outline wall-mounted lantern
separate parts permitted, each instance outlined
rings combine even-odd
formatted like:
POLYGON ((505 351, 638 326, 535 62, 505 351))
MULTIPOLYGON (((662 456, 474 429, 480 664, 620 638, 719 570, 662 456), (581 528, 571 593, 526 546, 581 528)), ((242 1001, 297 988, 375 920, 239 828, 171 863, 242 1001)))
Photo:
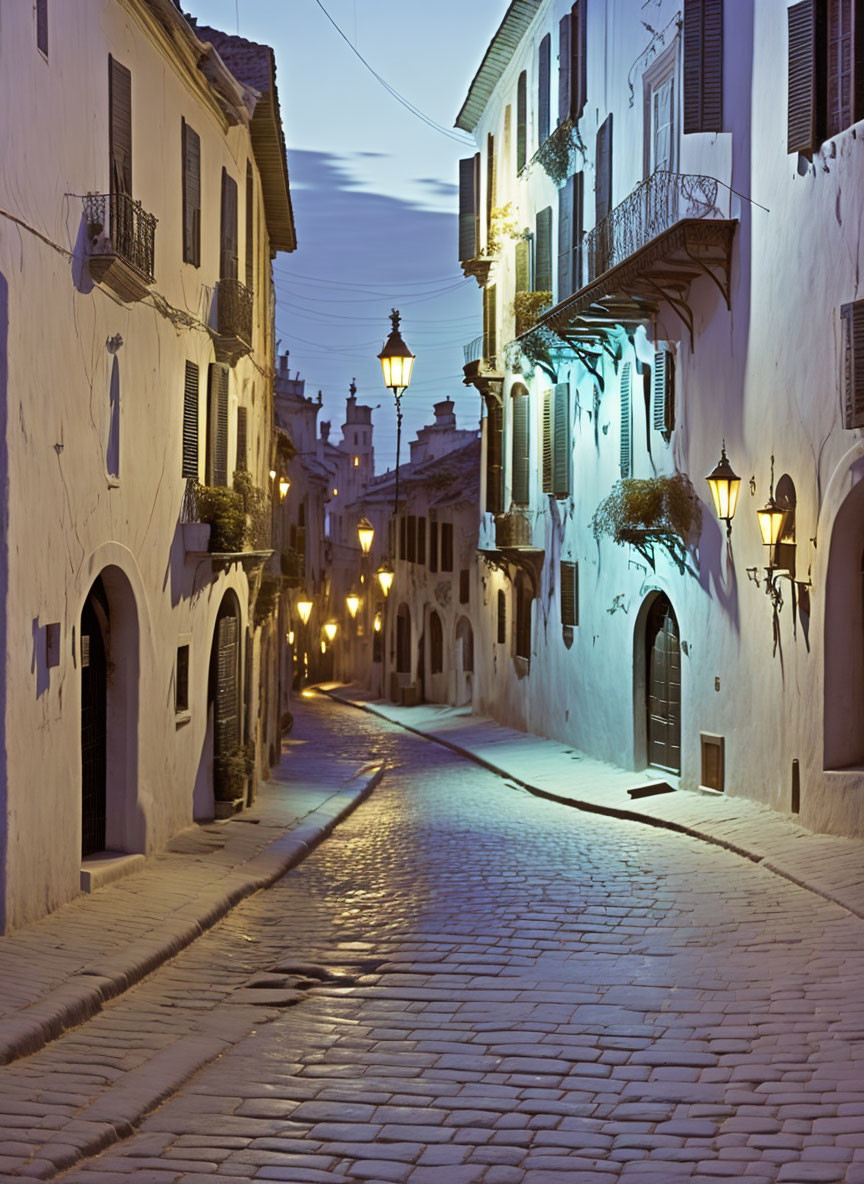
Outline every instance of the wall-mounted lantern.
POLYGON ((724 439, 719 460, 712 472, 706 477, 712 496, 717 517, 726 522, 727 538, 731 537, 732 521, 736 511, 741 479, 734 472, 727 458, 724 439))
POLYGON ((297 602, 297 611, 304 626, 308 624, 313 606, 313 601, 304 599, 297 602))
POLYGON ((291 483, 287 476, 283 476, 280 477, 278 485, 280 500, 284 500, 290 488, 291 483))
POLYGON ((328 621, 323 628, 328 641, 332 643, 338 630, 338 624, 334 621, 328 621))
POLYGON ((769 547, 769 557, 768 568, 773 570, 775 562, 775 548, 781 537, 788 515, 788 508, 777 501, 774 495, 774 456, 771 455, 771 476, 769 498, 765 506, 756 511, 763 545, 769 547))
POLYGON ((357 595, 352 593, 346 597, 346 604, 349 612, 352 618, 355 618, 360 606, 360 599, 357 595))
POLYGON ((381 588, 385 596, 388 595, 394 580, 394 573, 392 567, 386 562, 381 565, 376 574, 381 588))
POLYGON ((382 612, 378 611, 375 616, 373 626, 375 632, 380 633, 382 629, 383 625, 383 617, 382 612))
POLYGON ((370 552, 374 538, 374 528, 369 520, 364 516, 360 521, 357 528, 361 550, 364 555, 370 552))

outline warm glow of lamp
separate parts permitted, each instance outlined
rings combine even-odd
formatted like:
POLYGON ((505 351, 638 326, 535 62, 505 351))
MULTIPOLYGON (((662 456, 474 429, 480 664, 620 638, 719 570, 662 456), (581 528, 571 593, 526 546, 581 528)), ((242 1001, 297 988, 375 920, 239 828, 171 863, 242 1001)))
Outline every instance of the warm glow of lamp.
POLYGON ((304 625, 308 624, 313 606, 313 602, 310 600, 301 600, 297 602, 296 608, 301 620, 304 625))
POLYGON ((374 528, 365 515, 360 521, 357 528, 359 541, 363 554, 369 554, 374 538, 374 528))
POLYGON ((400 313, 394 308, 391 312, 392 329, 378 356, 381 363, 385 386, 396 392, 404 390, 410 383, 415 357, 404 342, 399 331, 400 313))
POLYGON ((328 641, 332 642, 336 635, 338 628, 338 624, 334 621, 330 621, 324 624, 324 632, 328 641))
POLYGON ((780 539, 787 517, 787 510, 778 504, 772 494, 765 506, 756 512, 763 544, 773 548, 780 539))
POLYGON ((323 639, 320 644, 321 652, 322 654, 326 654, 327 650, 327 644, 323 639))
POLYGON ((291 484, 289 479, 283 475, 279 480, 279 491, 280 499, 284 499, 288 492, 291 484))
POLYGON ((293 646, 295 639, 295 634, 293 630, 289 630, 287 633, 287 641, 288 645, 293 646))
POLYGON ((269 476, 271 480, 271 481, 275 480, 277 475, 275 470, 271 469, 269 472, 269 476))
POLYGON ((373 626, 375 632, 381 632, 383 625, 383 620, 381 612, 377 612, 375 616, 373 626))
POLYGON ((355 618, 360 606, 360 598, 354 594, 349 594, 346 598, 346 604, 349 612, 352 618, 355 618))
POLYGON ((717 517, 727 523, 727 537, 731 536, 732 520, 736 512, 741 480, 734 472, 726 456, 724 440, 720 459, 712 472, 706 477, 712 496, 717 517))
POLYGON ((394 573, 389 564, 385 563, 378 569, 376 574, 381 588, 385 596, 388 595, 394 580, 394 573))

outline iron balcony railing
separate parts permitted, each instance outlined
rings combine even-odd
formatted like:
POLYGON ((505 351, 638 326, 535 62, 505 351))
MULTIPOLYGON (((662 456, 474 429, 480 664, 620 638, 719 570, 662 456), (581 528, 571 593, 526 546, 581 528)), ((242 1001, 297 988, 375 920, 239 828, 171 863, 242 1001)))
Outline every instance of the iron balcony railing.
POLYGON ((154 282, 155 234, 157 219, 143 208, 141 204, 126 193, 115 192, 108 194, 89 194, 84 197, 84 210, 87 221, 92 254, 113 255, 120 258, 150 283, 154 282))
POLYGON ((484 339, 482 334, 463 346, 464 360, 464 364, 466 365, 483 360, 483 345, 484 339))
POLYGON ((235 278, 223 278, 218 281, 217 290, 217 300, 218 332, 220 336, 237 338, 251 346, 252 340, 253 312, 253 290, 235 278))
POLYGON ((684 218, 708 218, 725 216, 717 204, 719 182, 714 178, 700 175, 682 174, 658 170, 634 189, 626 199, 616 207, 586 235, 585 242, 589 283, 620 263, 684 218))

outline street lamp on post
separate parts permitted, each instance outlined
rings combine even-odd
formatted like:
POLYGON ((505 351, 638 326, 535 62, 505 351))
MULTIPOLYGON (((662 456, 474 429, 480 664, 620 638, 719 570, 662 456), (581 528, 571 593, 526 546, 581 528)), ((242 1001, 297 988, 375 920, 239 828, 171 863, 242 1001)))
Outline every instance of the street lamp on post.
POLYGON ((415 357, 408 348, 399 332, 400 312, 394 308, 391 312, 392 329, 378 356, 382 368, 384 383, 393 393, 396 404, 397 418, 397 434, 395 480, 394 515, 398 513, 399 471, 402 415, 401 406, 401 398, 410 383, 415 357))

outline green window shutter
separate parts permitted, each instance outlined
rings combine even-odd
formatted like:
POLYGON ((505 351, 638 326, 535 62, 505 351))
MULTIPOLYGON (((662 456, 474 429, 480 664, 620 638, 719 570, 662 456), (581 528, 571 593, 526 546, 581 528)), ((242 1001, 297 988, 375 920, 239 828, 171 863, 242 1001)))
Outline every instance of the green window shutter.
POLYGON ((630 477, 632 466, 632 365, 628 362, 622 366, 620 390, 620 471, 622 479, 630 477))
POLYGON ((475 240, 475 159, 473 156, 459 161, 459 216, 458 221, 459 261, 463 262, 475 258, 477 253, 477 244, 475 240))
POLYGON ((571 9, 570 34, 571 60, 571 99, 570 114, 575 123, 581 117, 587 100, 587 47, 586 0, 576 0, 571 9))
POLYGON ((788 48, 787 151, 810 157, 820 146, 825 121, 824 114, 824 24, 819 0, 803 0, 788 9, 788 48))
POLYGON ((542 144, 550 135, 550 82, 551 60, 551 34, 546 34, 540 42, 538 54, 538 144, 542 144))
POLYGON ((683 129, 685 133, 722 130, 723 18, 723 0, 684 0, 684 14, 683 46, 684 52, 683 77, 683 129))
POLYGON ((530 291, 530 250, 529 243, 522 238, 515 245, 515 293, 530 291))
POLYGON ((487 442, 486 465, 486 511, 493 513, 500 513, 503 507, 502 484, 503 409, 498 401, 494 398, 489 401, 486 424, 487 442))
POLYGON ((523 169, 527 160, 527 74, 525 70, 519 74, 517 85, 517 139, 516 162, 517 173, 523 169))
POLYGON ((668 438, 674 426, 674 356, 665 350, 655 351, 652 375, 652 417, 653 427, 668 438))
POLYGON ((578 626, 578 564, 572 561, 561 560, 560 565, 560 594, 561 624, 567 626, 578 626))
POLYGON ((556 497, 565 497, 570 494, 571 433, 570 428, 570 392, 569 383, 556 383, 554 395, 554 427, 553 450, 553 491, 556 497))
POLYGON ((529 420, 530 400, 527 394, 516 394, 512 399, 513 423, 512 448, 512 500, 519 505, 527 505, 529 501, 529 420))
POLYGON ((182 476, 198 479, 199 417, 199 368, 194 362, 186 361, 185 368, 182 440, 182 476))
POLYGON ((552 292, 552 207, 546 207, 536 213, 536 258, 534 290, 541 292, 552 292))
POLYGON ((559 20, 559 82, 558 105, 558 125, 562 124, 570 117, 571 103, 571 19, 569 13, 559 20))
POLYGON ((573 221, 575 177, 570 176, 558 193, 559 208, 558 213, 558 278, 557 301, 559 302, 571 295, 575 289, 573 273, 573 221))
POLYGON ((551 390, 545 390, 542 395, 542 491, 550 494, 553 490, 553 394, 551 390))
POLYGON ((864 300, 842 306, 841 315, 845 328, 845 427, 849 429, 864 427, 864 300))

